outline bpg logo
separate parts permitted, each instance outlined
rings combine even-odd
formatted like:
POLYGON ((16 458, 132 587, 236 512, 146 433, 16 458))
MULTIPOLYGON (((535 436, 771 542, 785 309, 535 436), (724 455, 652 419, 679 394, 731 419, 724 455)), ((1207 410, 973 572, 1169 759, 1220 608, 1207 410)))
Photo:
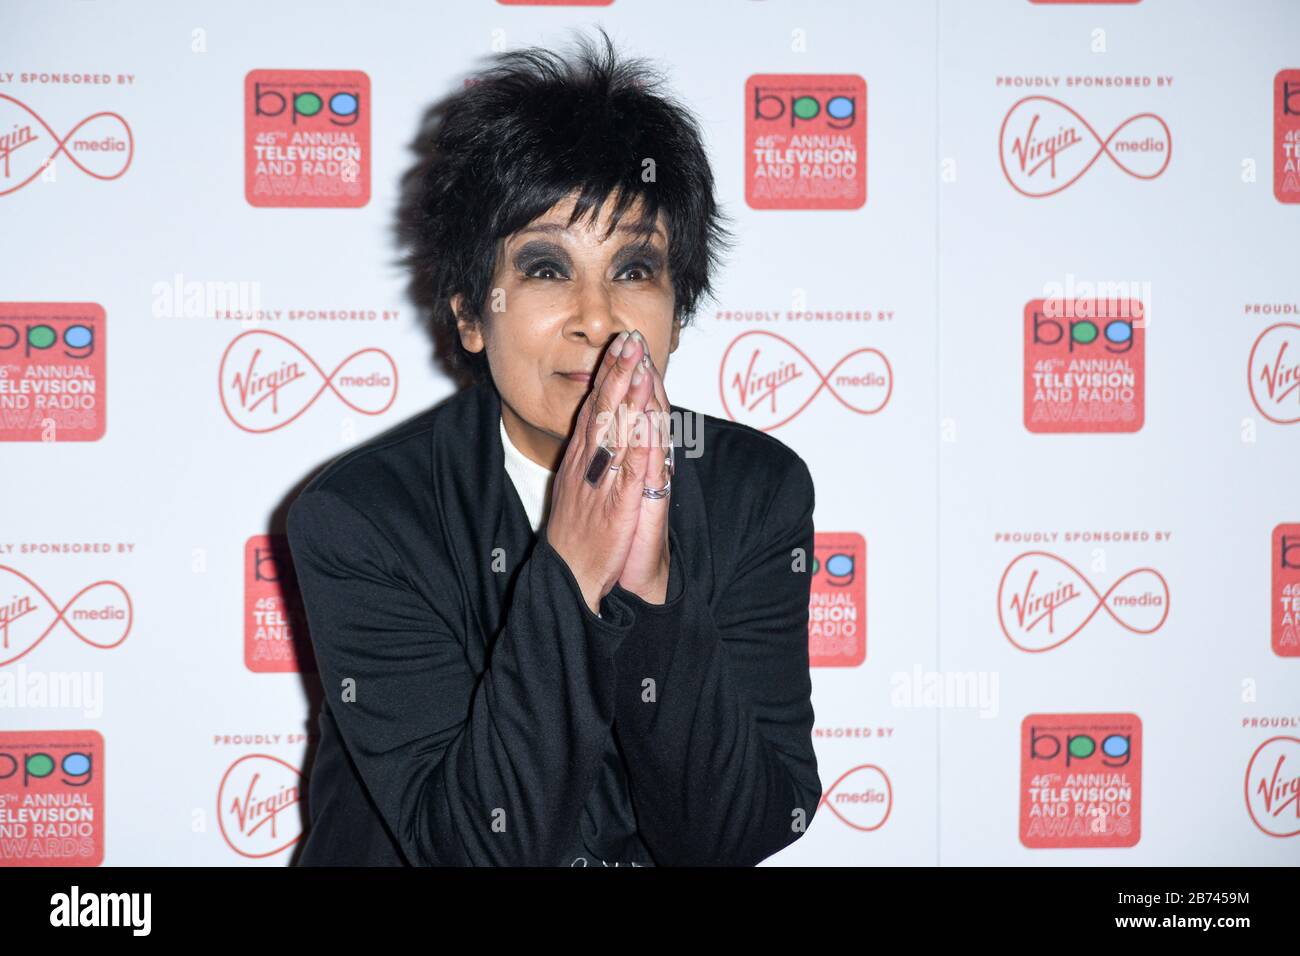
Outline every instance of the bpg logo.
POLYGON ((105 327, 105 311, 96 303, 0 303, 0 408, 0 441, 93 441, 102 437, 105 429, 106 369, 103 342, 105 327))
POLYGON ((86 360, 94 356, 96 349, 94 324, 77 321, 55 325, 45 319, 27 315, 19 317, 0 317, 0 361, 12 357, 29 360, 36 356, 58 355, 68 359, 86 360))
POLYGON ((1069 353, 1096 348, 1118 354, 1130 351, 1134 343, 1134 323, 1129 319, 1108 319, 1101 325, 1092 318, 1073 319, 1064 324, 1044 311, 1043 304, 1040 299, 1032 311, 1031 341, 1034 346, 1052 346, 1061 345, 1069 353))
POLYGON ((0 782, 12 780, 24 790, 29 789, 33 783, 52 779, 63 786, 85 787, 94 781, 94 760, 92 752, 72 751, 59 755, 41 751, 18 754, 0 750, 0 782))
POLYGON ((1272 549, 1272 649, 1276 655, 1288 657, 1300 657, 1300 523, 1284 524, 1276 525, 1273 532, 1272 549))
POLYGON ((104 784, 103 773, 104 738, 94 730, 58 731, 42 730, 0 734, 0 866, 97 866, 103 861, 103 822, 104 784))
POLYGON ((1089 769, 1092 761, 1107 767, 1127 767, 1132 755, 1132 737, 1128 734, 1109 734, 1099 742, 1091 734, 1071 734, 1059 735, 1032 725, 1029 728, 1029 759, 1054 762, 1061 761, 1066 769, 1089 769))
POLYGON ((855 95, 833 94, 820 96, 778 88, 757 85, 753 87, 753 119, 771 122, 779 121, 793 130, 799 123, 812 122, 821 117, 825 126, 839 130, 846 129, 853 126, 857 117, 857 99, 855 95))
POLYGON ((1094 432, 1134 432, 1141 429, 1144 419, 1145 309, 1137 300, 1102 299, 1034 299, 1026 305, 1024 315, 1024 425, 1031 433, 1094 432))
POLYGON ((300 121, 320 117, 334 126, 351 126, 356 124, 361 116, 361 92, 357 90, 320 93, 314 90, 295 90, 287 92, 274 88, 264 88, 263 83, 254 81, 254 115, 258 117, 282 117, 288 112, 289 121, 296 127, 300 121))
POLYGON ((810 666, 859 666, 866 658, 867 608, 866 601, 866 570, 867 546, 862 534, 854 532, 818 532, 815 537, 809 605, 809 650, 810 666))
POLYGON ((1136 845, 1140 837, 1141 781, 1141 720, 1134 714, 1114 713, 1110 714, 1032 714, 1023 719, 1021 733, 1020 840, 1027 848, 1125 847, 1136 845))
POLYGON ((857 75, 754 75, 747 80, 745 92, 746 164, 746 200, 751 207, 762 209, 857 209, 866 202, 866 83, 857 75))
POLYGON ((1275 141, 1274 164, 1274 183, 1275 197, 1282 203, 1300 203, 1300 69, 1281 70, 1276 74, 1274 84, 1274 125, 1275 141))
POLYGON ((284 534, 250 536, 245 545, 245 615, 244 646, 246 667, 253 672, 315 672, 316 664, 307 632, 305 614, 302 607, 289 548, 284 534))
POLYGON ((369 78, 364 72, 328 70, 252 70, 245 77, 245 193, 249 204, 261 207, 359 207, 367 204, 370 193, 370 159, 369 78))

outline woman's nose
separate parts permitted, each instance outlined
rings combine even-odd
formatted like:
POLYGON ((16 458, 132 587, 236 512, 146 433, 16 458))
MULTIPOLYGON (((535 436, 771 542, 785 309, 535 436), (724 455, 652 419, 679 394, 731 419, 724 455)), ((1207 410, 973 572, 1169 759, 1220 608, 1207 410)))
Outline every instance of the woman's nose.
POLYGON ((587 282, 580 285, 575 326, 593 345, 603 346, 628 327, 614 314, 612 297, 602 282, 587 282))

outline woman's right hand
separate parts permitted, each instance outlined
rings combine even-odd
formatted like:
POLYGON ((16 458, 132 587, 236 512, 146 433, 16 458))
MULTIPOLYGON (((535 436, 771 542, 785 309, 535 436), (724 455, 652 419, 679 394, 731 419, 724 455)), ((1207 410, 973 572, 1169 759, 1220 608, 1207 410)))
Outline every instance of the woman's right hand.
POLYGON ((649 421, 643 410, 653 388, 652 375, 640 364, 646 346, 639 334, 622 333, 609 347, 598 370, 591 389, 579 411, 572 434, 552 484, 552 497, 546 532, 548 542, 569 567, 593 613, 599 614, 600 601, 619 580, 634 538, 650 454, 649 421), (614 454, 611 461, 600 476, 594 487, 586 475, 602 443, 614 454))

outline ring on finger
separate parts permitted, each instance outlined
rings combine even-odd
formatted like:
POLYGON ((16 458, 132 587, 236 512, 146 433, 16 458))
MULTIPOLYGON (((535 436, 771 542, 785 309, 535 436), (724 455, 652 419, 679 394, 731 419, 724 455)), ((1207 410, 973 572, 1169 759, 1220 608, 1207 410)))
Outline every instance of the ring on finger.
POLYGON ((664 459, 664 469, 667 476, 664 485, 658 489, 643 487, 643 497, 653 500, 658 500, 668 497, 671 489, 672 479, 674 472, 674 464, 671 449, 664 459))
POLYGON ((622 466, 613 466, 614 451, 607 446, 603 444, 598 446, 591 459, 584 474, 584 479, 594 487, 598 487, 607 470, 617 471, 622 466))

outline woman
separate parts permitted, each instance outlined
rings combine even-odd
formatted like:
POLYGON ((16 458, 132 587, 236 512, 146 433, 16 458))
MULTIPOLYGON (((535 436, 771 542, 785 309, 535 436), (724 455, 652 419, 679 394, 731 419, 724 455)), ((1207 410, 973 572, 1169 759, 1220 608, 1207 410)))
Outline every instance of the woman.
POLYGON ((820 802, 820 783, 812 745, 807 630, 814 490, 805 462, 778 441, 749 427, 705 415, 695 448, 674 425, 693 413, 668 403, 662 374, 726 240, 699 131, 687 112, 654 90, 658 80, 640 61, 619 62, 605 36, 603 52, 584 44, 571 62, 539 49, 511 53, 431 116, 417 146, 421 162, 407 177, 402 224, 413 272, 413 295, 442 333, 453 333, 451 361, 474 382, 448 401, 331 461, 289 509, 288 532, 324 689, 320 745, 309 783, 310 829, 300 863, 344 865, 753 865, 799 838, 820 802))

